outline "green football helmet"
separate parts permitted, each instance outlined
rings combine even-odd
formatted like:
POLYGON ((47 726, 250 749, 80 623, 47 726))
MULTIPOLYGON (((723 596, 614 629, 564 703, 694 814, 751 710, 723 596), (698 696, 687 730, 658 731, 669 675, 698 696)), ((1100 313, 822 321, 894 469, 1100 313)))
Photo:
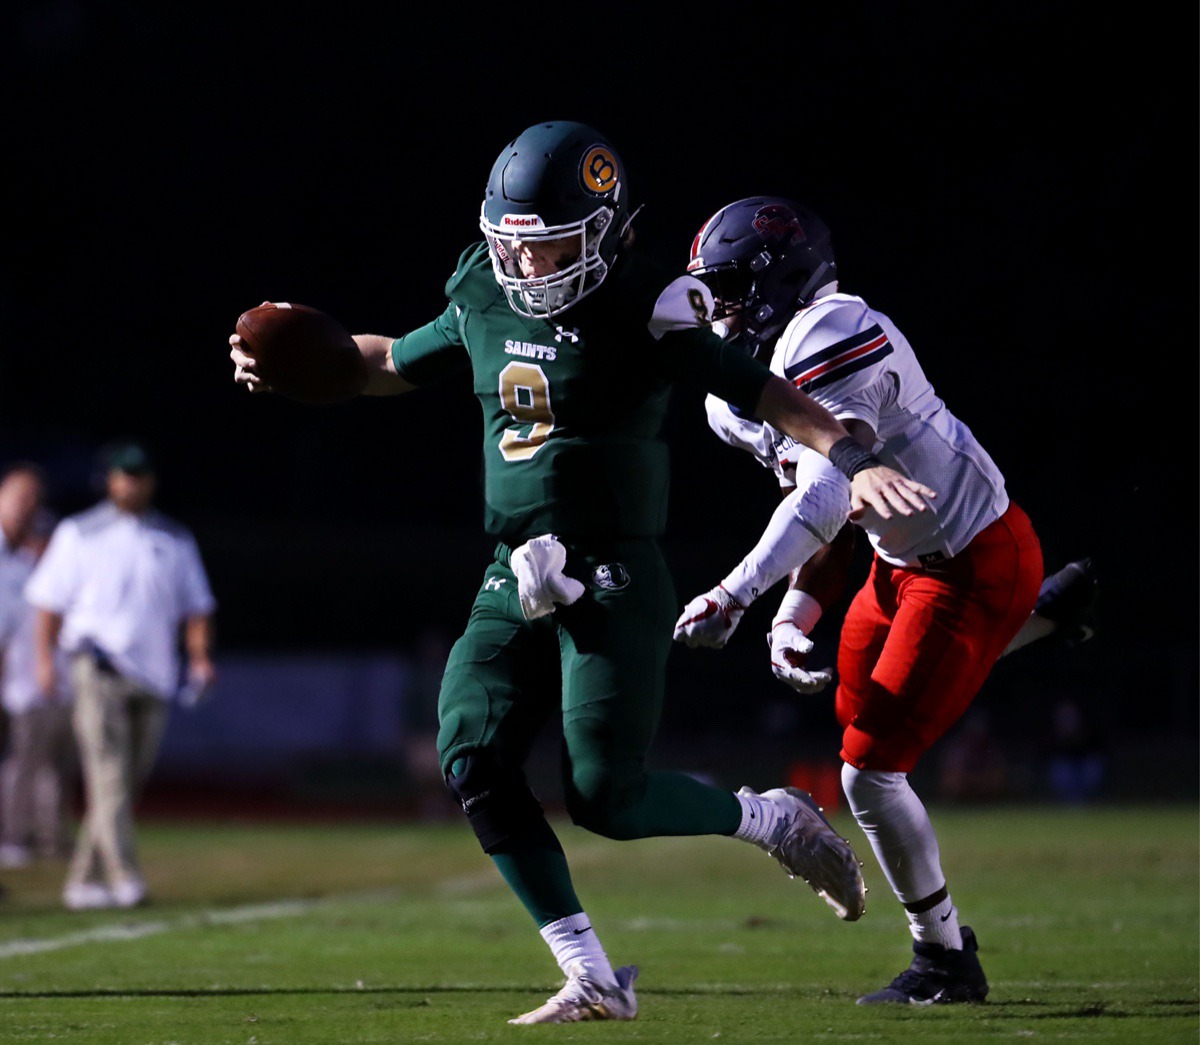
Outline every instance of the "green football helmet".
POLYGON ((524 131, 500 152, 490 173, 481 210, 480 227, 487 241, 495 276, 515 313, 537 319, 556 316, 598 288, 611 268, 631 221, 624 164, 603 135, 582 123, 560 121, 535 124, 524 131))

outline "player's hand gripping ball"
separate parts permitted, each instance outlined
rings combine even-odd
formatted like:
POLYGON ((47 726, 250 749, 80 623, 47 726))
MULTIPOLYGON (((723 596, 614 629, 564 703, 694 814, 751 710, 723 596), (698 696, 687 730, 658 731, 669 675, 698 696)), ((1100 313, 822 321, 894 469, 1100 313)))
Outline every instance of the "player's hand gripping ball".
POLYGON ((314 404, 334 404, 353 398, 362 392, 368 376, 362 356, 350 333, 336 320, 324 312, 301 304, 266 302, 243 313, 237 320, 236 332, 241 341, 241 350, 254 359, 254 373, 263 387, 291 399, 314 404))

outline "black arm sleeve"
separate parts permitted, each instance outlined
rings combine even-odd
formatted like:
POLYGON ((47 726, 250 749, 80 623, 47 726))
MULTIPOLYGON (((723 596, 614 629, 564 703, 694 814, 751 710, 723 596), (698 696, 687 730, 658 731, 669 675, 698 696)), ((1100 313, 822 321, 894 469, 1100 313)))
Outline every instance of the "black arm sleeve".
POLYGON ((663 335, 661 342, 667 366, 673 380, 694 385, 737 407, 747 416, 751 416, 771 375, 767 367, 735 346, 726 343, 708 330, 673 331, 663 335))

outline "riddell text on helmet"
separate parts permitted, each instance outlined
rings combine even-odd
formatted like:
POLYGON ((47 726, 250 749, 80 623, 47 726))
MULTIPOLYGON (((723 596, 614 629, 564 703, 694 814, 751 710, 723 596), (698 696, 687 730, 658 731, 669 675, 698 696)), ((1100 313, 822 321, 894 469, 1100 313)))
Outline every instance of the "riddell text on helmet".
POLYGON ((502 227, 521 228, 546 228, 541 218, 536 215, 526 216, 505 214, 501 220, 502 227))

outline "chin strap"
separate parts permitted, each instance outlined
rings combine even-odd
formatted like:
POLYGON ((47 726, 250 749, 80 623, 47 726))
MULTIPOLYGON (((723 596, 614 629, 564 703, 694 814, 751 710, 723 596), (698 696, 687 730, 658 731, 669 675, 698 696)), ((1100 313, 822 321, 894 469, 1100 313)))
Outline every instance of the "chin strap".
POLYGON ((798 293, 797 298, 799 305, 804 306, 808 304, 816 290, 828 282, 826 277, 830 269, 829 263, 822 261, 798 293))
MULTIPOLYGON (((775 311, 770 304, 763 304, 754 314, 754 321, 758 328, 758 333, 753 336, 760 344, 774 340, 791 319, 795 311, 790 311, 777 319, 775 311)), ((808 305, 816 291, 829 282, 830 264, 823 261, 816 269, 797 293, 793 303, 794 310, 808 305)))

